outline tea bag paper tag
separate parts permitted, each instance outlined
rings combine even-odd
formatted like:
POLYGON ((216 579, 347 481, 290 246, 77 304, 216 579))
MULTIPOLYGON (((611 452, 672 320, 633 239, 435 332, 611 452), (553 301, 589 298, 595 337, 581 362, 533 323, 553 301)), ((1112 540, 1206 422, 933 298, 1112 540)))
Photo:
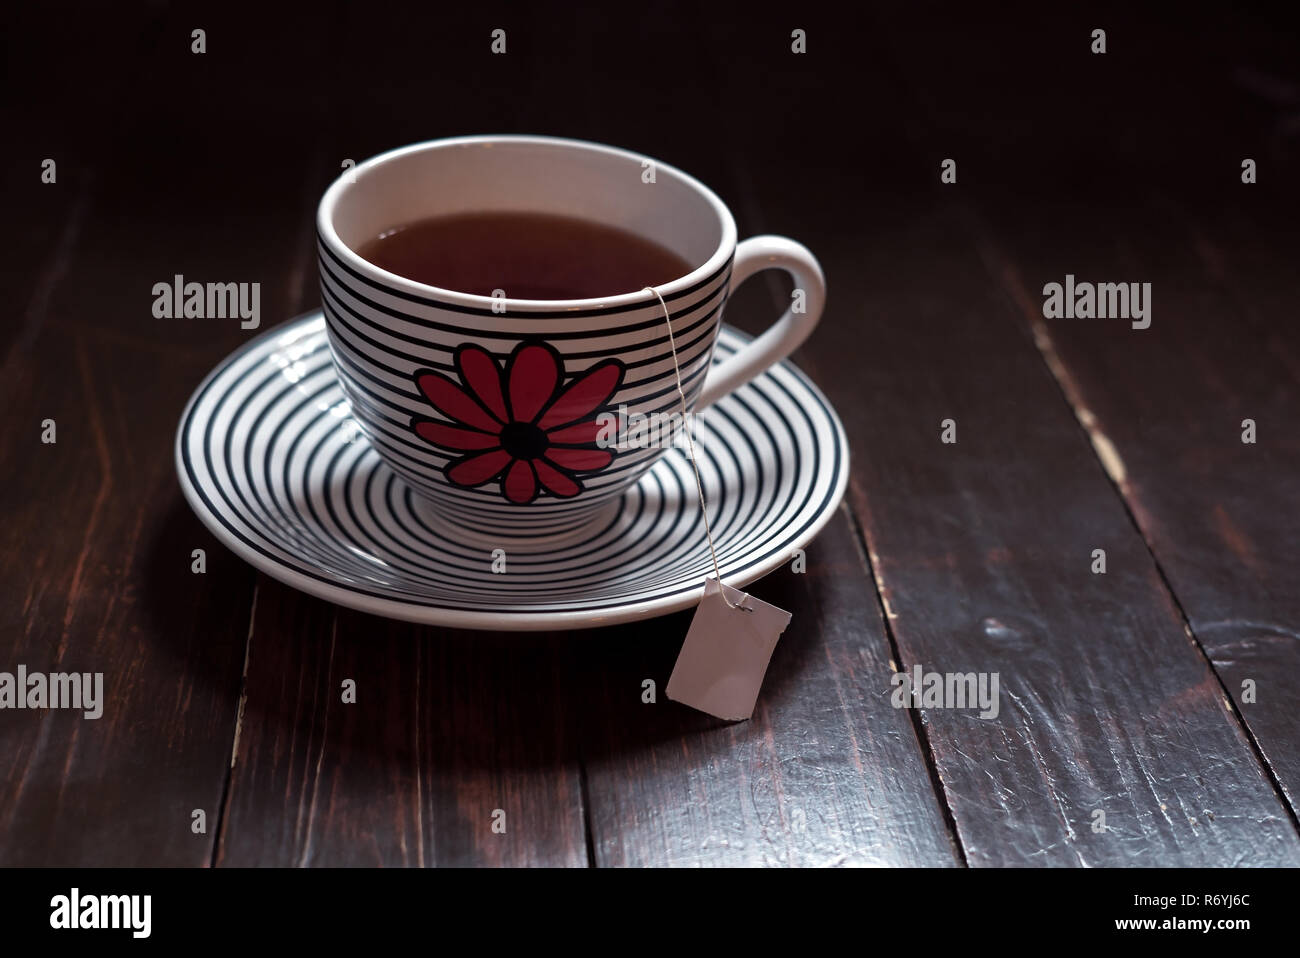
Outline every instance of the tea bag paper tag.
POLYGON ((775 646, 791 619, 792 614, 718 582, 713 576, 706 578, 704 595, 696 610, 666 689, 668 698, 722 719, 735 721, 750 719, 775 646), (732 609, 723 599, 722 590, 733 605, 744 605, 743 609, 732 609))

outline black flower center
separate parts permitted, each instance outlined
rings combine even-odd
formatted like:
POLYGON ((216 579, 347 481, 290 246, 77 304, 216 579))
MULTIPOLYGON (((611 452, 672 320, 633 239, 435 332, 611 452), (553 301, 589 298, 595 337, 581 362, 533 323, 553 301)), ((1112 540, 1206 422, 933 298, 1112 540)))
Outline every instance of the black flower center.
POLYGON ((504 426, 500 434, 500 440, 505 451, 513 458, 528 460, 539 458, 545 452, 549 445, 546 433, 534 424, 522 422, 511 422, 504 426))

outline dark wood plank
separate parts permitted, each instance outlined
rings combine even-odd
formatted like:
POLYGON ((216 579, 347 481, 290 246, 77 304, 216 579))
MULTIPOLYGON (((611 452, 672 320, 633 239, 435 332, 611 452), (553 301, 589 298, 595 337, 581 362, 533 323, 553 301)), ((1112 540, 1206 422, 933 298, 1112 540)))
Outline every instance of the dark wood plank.
POLYGON ((72 37, 116 64, 122 83, 56 82, 56 97, 47 104, 75 128, 82 111, 103 113, 86 128, 101 139, 76 140, 59 165, 73 184, 85 176, 92 184, 78 230, 66 241, 41 306, 29 315, 6 361, 0 395, 6 410, 0 439, 0 497, 9 507, 3 575, 5 661, 40 671, 104 672, 104 717, 89 721, 69 712, 5 712, 5 745, 13 767, 0 789, 0 860, 6 864, 203 865, 210 863, 230 756, 253 579, 248 568, 218 547, 185 507, 175 481, 172 449, 179 410, 212 361, 251 335, 229 320, 159 320, 152 315, 152 285, 181 272, 199 280, 261 281, 264 314, 284 313, 295 293, 285 280, 307 247, 283 238, 311 234, 289 226, 302 222, 300 161, 261 166, 231 161, 229 131, 238 129, 271 156, 292 157, 290 135, 249 94, 247 67, 232 59, 188 60, 188 30, 145 11, 68 25, 44 23, 24 35, 38 58, 64 50, 72 37), (57 422, 57 444, 40 443, 41 421, 57 422), (206 550, 206 574, 191 573, 193 549, 206 550), (191 831, 194 809, 206 812, 206 832, 191 831), (109 112, 119 99, 133 104, 128 115, 109 112))
MULTIPOLYGON (((1300 611, 1300 456, 1300 385, 1276 336, 1286 337, 1292 309, 1278 293, 1299 291, 1291 272, 1267 257, 1267 270, 1252 269, 1250 282, 1234 280, 1228 264, 1237 261, 1237 247, 1189 224, 1189 214, 1167 199, 1128 208, 1118 229, 1112 210, 1042 209, 1047 223, 1066 215, 1080 227, 1078 238, 1060 236, 1046 243, 1043 222, 1004 224, 991 254, 1042 348, 1051 358, 1080 418, 1109 453, 1110 471, 1168 579, 1196 638, 1211 656, 1217 671, 1295 810, 1300 788, 1300 722, 1293 705, 1300 691, 1300 646, 1296 642, 1300 611), (1132 331, 1124 321, 1044 320, 1037 291, 1042 279, 1070 268, 1087 277, 1140 280, 1152 283, 1153 315, 1150 329, 1132 331), (1242 422, 1249 417, 1257 423, 1257 444, 1242 443, 1242 422), (1252 703, 1244 700, 1244 681, 1256 685, 1252 703), (1257 283, 1274 293, 1256 299, 1257 283)), ((1293 241, 1275 253, 1297 252, 1293 241)), ((1256 249, 1246 259, 1268 255, 1256 249)))
POLYGON ((1290 319, 1294 311, 1296 283, 1292 268, 1296 242, 1293 223, 1300 212, 1300 189, 1290 186, 1294 174, 1284 170, 1282 187, 1263 191, 1239 207, 1222 204, 1209 209, 1195 208, 1186 201, 1170 201, 1170 215, 1185 232, 1185 238, 1193 246, 1200 270, 1229 298, 1235 314, 1250 329, 1272 361, 1281 364, 1292 381, 1300 381, 1300 326, 1290 319))
POLYGON ((0 111, 0 122, 13 131, 16 142, 41 143, 46 149, 35 152, 24 151, 20 161, 6 166, 0 174, 0 200, 14 235, 22 240, 9 244, 7 265, 0 273, 0 300, 6 304, 7 320, 0 328, 0 356, 6 356, 11 348, 28 348, 48 313, 50 298, 58 285, 66 276, 74 245, 84 225, 91 187, 90 171, 67 160, 76 153, 66 142, 56 144, 46 141, 49 112, 11 108, 0 111), (44 183, 40 180, 44 159, 55 159, 55 183, 44 183))
MULTIPOLYGON (((1300 721, 1293 704, 1299 696, 1295 678, 1300 672, 1297 605, 1300 594, 1300 531, 1297 527, 1297 409, 1297 386, 1300 382, 1300 333, 1293 319, 1300 290, 1294 271, 1297 253, 1294 226, 1300 195, 1293 187, 1283 202, 1264 195, 1254 202, 1248 221, 1238 213, 1208 224, 1191 223, 1191 234, 1207 273, 1222 286, 1241 315, 1253 326, 1267 359, 1256 358, 1256 365, 1285 368, 1290 383, 1275 384, 1276 393, 1266 398, 1271 435, 1267 437, 1263 481, 1252 478, 1244 495, 1238 487, 1227 500, 1243 518, 1232 541, 1234 558, 1244 551, 1248 576, 1236 577, 1249 579, 1250 619, 1232 618, 1249 604, 1235 591, 1229 602, 1205 608, 1178 589, 1201 641, 1239 707, 1295 812, 1300 810, 1300 721), (1243 682, 1249 678, 1267 690, 1251 706, 1242 701, 1243 682), (1240 537, 1243 526, 1249 538, 1243 543, 1240 537)), ((1294 177, 1283 176, 1282 185, 1295 184, 1294 177)), ((1165 562, 1171 570, 1179 556, 1165 562)), ((1212 598, 1222 600, 1222 588, 1212 598)))
POLYGON ((939 34, 911 38, 906 61, 918 77, 937 62, 960 62, 971 81, 936 102, 919 103, 931 152, 959 153, 963 161, 962 198, 981 207, 998 238, 983 249, 994 280, 1007 288, 1161 565, 1186 616, 1294 808, 1300 731, 1289 703, 1295 696, 1296 557, 1295 383, 1300 376, 1300 336, 1293 321, 1294 221, 1300 209, 1299 164, 1286 143, 1300 100, 1288 78, 1295 55, 1294 37, 1261 19, 1207 6, 1176 24, 1152 21, 1131 8, 1092 18, 1108 28, 1112 49, 1103 59, 1082 51, 1082 26, 1033 12, 1010 35, 984 36, 968 19, 939 34), (1063 280, 1067 271, 1081 278, 1153 280, 1161 323, 1141 333, 1112 322, 1043 320, 1041 284, 1063 280), (1273 422, 1269 445, 1242 446, 1239 433, 1249 408, 1273 422), (1248 708, 1240 702, 1242 681, 1253 675, 1271 675, 1272 694, 1248 708), (1040 143, 1057 145, 1048 163, 1018 163, 1040 143), (1257 184, 1241 184, 1241 161, 1249 156, 1259 163, 1257 184), (1002 55, 973 57, 968 51, 978 36, 1002 55), (1069 114, 1080 123, 1051 122, 1069 114), (1040 82, 1021 82, 1027 70, 1040 82))
MULTIPOLYGON (((891 22, 874 31, 824 39, 827 61, 854 63, 855 89, 886 90, 898 103, 871 114, 871 129, 886 145, 856 152, 860 139, 840 125, 821 126, 792 72, 770 64, 766 76, 773 91, 772 116, 801 116, 798 150, 779 152, 749 167, 748 227, 789 233, 824 255, 833 310, 802 356, 847 420, 856 462, 850 502, 862 526, 902 666, 945 672, 999 672, 1002 709, 995 721, 952 709, 925 709, 925 733, 969 864, 1263 864, 1300 861, 1300 846, 1292 824, 1201 652, 1189 640, 1158 570, 1039 355, 1018 326, 1014 303, 990 283, 956 193, 938 183, 938 160, 948 154, 923 131, 951 109, 936 93, 913 97, 914 80, 952 70, 953 47, 1004 64, 1021 36, 1006 38, 988 23, 941 23, 936 32, 913 19, 901 33, 891 22), (847 147, 856 164, 828 163, 809 176, 806 157, 829 156, 847 147), (1109 574, 1090 573, 1092 549, 1107 549, 1109 574), (940 443, 944 418, 957 421, 957 444, 940 443), (1095 810, 1105 811, 1109 832, 1092 831, 1095 810), (870 56, 854 50, 865 35, 870 56)), ((744 156, 760 144, 733 129, 744 156)), ((993 133, 1018 129, 1011 117, 993 120, 993 133)))
POLYGON ((67 280, 73 250, 85 224, 96 175, 119 142, 110 107, 123 97, 134 94, 138 76, 131 65, 154 46, 157 20, 148 10, 115 17, 109 12, 87 11, 53 25, 49 14, 29 7, 7 11, 5 35, 6 94, 0 104, 0 120, 13 147, 0 173, 0 207, 4 210, 8 233, 4 270, 0 270, 0 302, 4 302, 6 321, 0 325, 0 356, 12 348, 29 349, 49 313, 50 299, 60 283, 67 280), (76 69, 65 66, 69 50, 76 50, 76 69), (52 161, 53 182, 45 182, 45 161, 52 161), (83 76, 99 76, 99 83, 86 84, 83 76))
POLYGON ((237 749, 217 864, 225 866, 296 865, 478 866, 495 865, 586 866, 587 860, 579 766, 560 687, 566 637, 460 632, 422 628, 339 609, 264 578, 258 588, 237 749), (343 680, 355 681, 355 703, 343 702, 343 680), (496 810, 504 812, 504 832, 493 831, 496 810))
MULTIPOLYGON (((1190 643, 1150 556, 1036 354, 1009 324, 1009 303, 991 295, 972 253, 944 245, 957 223, 941 218, 928 229, 905 231, 901 244, 925 246, 940 262, 949 296, 932 295, 911 324, 888 320, 920 300, 919 276, 900 302, 878 292, 889 272, 871 273, 861 293, 874 296, 882 363, 872 368, 876 412, 857 434, 875 453, 854 493, 904 660, 937 670, 999 672, 1005 709, 997 722, 982 723, 955 712, 927 712, 927 726, 968 860, 976 864, 1261 864, 1300 860, 1296 834, 1199 651, 1190 643), (949 415, 959 422, 959 443, 946 448, 938 443, 938 422, 949 415), (1091 815, 1105 810, 1111 833, 1092 833, 1091 815), (1091 573, 1092 552, 1106 549, 1107 574, 1091 573), (909 371, 929 368, 925 379, 909 371)), ((905 277, 906 264, 890 253, 877 258, 905 277)))
POLYGON ((725 723, 667 700, 662 693, 691 619, 688 613, 572 639, 575 707, 580 722, 596 865, 604 866, 697 866, 955 865, 960 862, 931 783, 909 716, 889 703, 890 650, 863 558, 845 513, 841 512, 807 550, 807 573, 777 570, 748 591, 794 613, 792 623, 776 648, 754 717, 745 723, 725 723), (658 700, 650 705, 643 700, 643 682, 654 681, 658 700))

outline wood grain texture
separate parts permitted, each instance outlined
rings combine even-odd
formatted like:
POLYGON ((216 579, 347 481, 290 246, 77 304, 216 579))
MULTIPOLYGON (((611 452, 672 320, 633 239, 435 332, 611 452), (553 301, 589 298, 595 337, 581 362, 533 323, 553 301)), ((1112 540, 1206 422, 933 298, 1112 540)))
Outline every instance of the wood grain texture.
POLYGON ((953 865, 960 861, 932 787, 910 717, 889 703, 890 650, 864 561, 846 516, 842 511, 807 550, 807 573, 780 569, 749 589, 755 596, 795 613, 777 648, 753 719, 742 723, 725 723, 667 700, 663 693, 690 621, 689 613, 572 638, 575 682, 572 700, 579 705, 595 860, 598 866, 722 866, 953 865), (655 683, 656 702, 646 703, 643 682, 655 683))
MULTIPOLYGON (((826 170, 794 196, 780 188, 799 177, 800 158, 780 154, 748 169, 754 197, 749 227, 793 234, 825 254, 834 310, 805 350, 806 364, 845 416, 856 454, 850 502, 862 525, 903 665, 945 672, 998 672, 1003 706, 998 719, 984 722, 968 712, 926 709, 924 727, 968 863, 975 864, 1256 864, 1299 860, 1295 831, 1201 653, 1185 636, 1178 614, 1144 545, 1037 352, 1018 326, 1013 303, 992 289, 955 196, 938 183, 938 152, 930 185, 864 197, 849 171, 826 170), (1099 546, 1108 552, 1108 575, 1090 574, 1091 551, 1099 546), (940 443, 941 420, 956 420, 958 443, 940 443), (862 224, 858 244, 844 243, 845 221, 862 224), (1105 810, 1110 832, 1092 832, 1092 812, 1105 810)), ((899 159, 865 154, 856 175, 867 182, 886 182, 899 159)), ((910 46, 897 55, 923 77, 935 54, 910 46)), ((835 138, 811 133, 803 145, 813 156, 836 150, 835 138)), ((918 141, 909 162, 924 169, 930 152, 918 141)), ((866 85, 897 89, 906 79, 885 75, 866 85)))
MULTIPOLYGON (((940 156, 961 156, 960 189, 934 183, 933 198, 879 245, 855 290, 882 323, 872 345, 889 359, 866 436, 877 453, 853 490, 903 656, 946 671, 936 660, 954 657, 961 669, 1000 670, 1008 712, 998 732, 942 713, 927 714, 927 730, 970 863, 1260 864, 1297 860, 1296 831, 1199 649, 1185 634, 1181 614, 1103 470, 1109 449, 1090 445, 1029 339, 1012 329, 1022 304, 989 288, 984 264, 974 257, 968 203, 1033 211, 1042 197, 1069 188, 1124 223, 1132 190, 1110 193, 1125 168, 1159 177, 1186 156, 1164 131, 1145 137, 1132 127, 1113 140, 1047 122, 1065 109, 1103 116, 1154 106, 1180 93, 1189 110, 1198 100, 1177 71, 1198 56, 1192 48, 1168 55, 1173 70, 1153 79, 1140 56, 1120 56, 1110 67, 1060 50, 1059 23, 1041 33, 1053 43, 1026 43, 1036 28, 1005 35, 959 17, 937 33, 912 24, 882 24, 906 108, 916 116, 915 148, 937 166, 940 156), (1013 182, 1006 163, 1046 137, 1068 148, 1050 164, 1020 164, 1013 182), (955 63, 968 68, 970 81, 940 101, 929 78, 955 63), (937 420, 950 415, 970 428, 946 452, 937 443, 937 420), (1088 558, 1095 547, 1107 550, 1108 574, 1092 576, 1088 558), (1093 833, 1090 814, 1105 810, 1110 832, 1093 833), (1043 82, 1021 82, 1030 67, 1043 82)), ((1018 248, 1040 250, 1073 240, 1076 249, 1106 236, 1104 215, 1077 222, 1044 209, 1040 231, 1018 248)), ((1150 23, 1135 25, 1121 17, 1113 31, 1131 43, 1159 42, 1150 23)), ((1204 155, 1187 164, 1195 176, 1213 165, 1204 155)))
MULTIPOLYGON (((1238 522, 1219 525, 1236 559, 1241 558, 1241 538, 1232 528, 1249 530, 1244 552, 1245 573, 1233 577, 1230 602, 1202 607, 1202 597, 1175 585, 1199 637, 1239 707, 1295 812, 1300 812, 1300 715, 1293 705, 1300 697, 1300 607, 1300 465, 1297 461, 1298 411, 1297 391, 1300 386, 1300 334, 1293 320, 1300 288, 1292 268, 1297 256, 1294 227, 1298 199, 1294 189, 1285 203, 1245 224, 1240 216, 1216 232, 1222 243, 1212 243, 1198 227, 1191 232, 1209 274, 1218 281, 1254 329, 1256 345, 1262 346, 1267 358, 1255 354, 1248 375, 1267 364, 1276 378, 1281 367, 1289 378, 1273 382, 1273 394, 1263 397, 1270 429, 1265 456, 1244 490, 1239 487, 1225 499, 1232 504, 1238 522), (1243 683, 1249 679, 1265 690, 1250 704, 1243 702, 1243 683), (1271 503, 1266 520, 1259 517, 1265 499, 1271 503), (1231 615, 1249 609, 1249 619, 1231 615)), ((1180 576, 1181 544, 1166 564, 1173 576, 1180 576)), ((1222 601, 1222 580, 1210 599, 1222 601)), ((1214 511, 1216 520, 1227 511, 1221 508, 1214 511)))
POLYGON ((993 256, 1043 350, 1051 355, 1079 416, 1111 453, 1112 475, 1171 584, 1196 639, 1205 649, 1294 808, 1300 789, 1300 723, 1293 706, 1300 691, 1300 515, 1300 383, 1289 368, 1285 338, 1291 336, 1282 291, 1300 292, 1290 274, 1272 259, 1296 253, 1294 241, 1252 254, 1245 242, 1220 245, 1182 204, 1165 197, 1128 210, 1121 230, 1107 211, 1043 209, 1044 221, 1003 224, 993 256), (1070 269, 1088 277, 1152 283, 1152 325, 1137 331, 1121 320, 1044 320, 1041 313, 1040 280, 1070 269), (1044 224, 1068 216, 1091 243, 1060 236, 1047 244, 1044 224), (1228 263, 1262 257, 1275 271, 1234 273, 1228 263), (1242 442, 1245 419, 1256 422, 1256 443, 1242 442), (1243 681, 1256 685, 1252 703, 1243 699, 1243 681))
POLYGON ((941 61, 961 62, 971 80, 940 103, 915 96, 928 150, 962 156, 961 199, 979 208, 997 238, 981 250, 992 279, 1003 284, 1153 551, 1200 646, 1206 651, 1295 812, 1296 797, 1295 655, 1297 524, 1296 383, 1300 376, 1300 335, 1286 317, 1294 311, 1294 220, 1300 208, 1296 157, 1287 146, 1300 105, 1294 82, 1295 36, 1259 19, 1206 7, 1178 24, 1157 25, 1126 9, 1104 18, 1114 46, 1104 59, 1064 48, 1062 25, 1040 11, 1025 21, 1028 32, 1054 38, 1050 44, 1025 43, 1023 35, 985 37, 1001 55, 972 57, 967 23, 926 38, 894 36, 914 89, 930 87, 925 68, 941 61), (1041 287, 1070 273, 1082 280, 1152 281, 1159 327, 1129 331, 1121 321, 1043 320, 1041 287), (1243 446, 1239 436, 1249 408, 1273 423, 1269 445, 1243 446), (1253 675, 1269 675, 1273 693, 1249 708, 1240 701, 1242 681, 1253 675), (1242 184, 1242 160, 1250 156, 1259 166, 1258 183, 1242 184), (1096 121, 1065 124, 1052 122, 1065 114, 1096 121), (1041 82, 1020 82, 1026 68, 1041 82))
POLYGON ((583 866, 587 864, 579 767, 562 691, 565 637, 459 632, 418 627, 342 610, 264 578, 259 585, 251 633, 238 740, 217 865, 229 866, 272 865, 454 866, 507 865, 583 866), (355 682, 355 702, 344 702, 344 680, 355 682), (494 813, 503 811, 504 832, 494 830, 494 813))
POLYGON ((899 235, 899 247, 925 246, 945 279, 943 296, 894 280, 903 295, 893 301, 889 278, 907 275, 896 254, 880 254, 869 312, 885 362, 871 369, 876 414, 852 427, 859 440, 878 452, 856 476, 853 495, 905 664, 945 672, 999 672, 1004 710, 997 721, 983 722, 966 713, 926 710, 930 739, 968 860, 973 864, 1260 864, 1300 860, 1300 843, 1204 658, 1184 633, 1183 623, 1141 539, 1037 355, 1013 326, 1009 302, 991 297, 973 255, 950 246, 955 222, 914 222, 899 235), (938 422, 951 416, 958 424, 958 443, 941 445, 938 422), (1110 831, 1097 835, 1090 828, 1095 810, 1105 811, 1110 831), (1107 574, 1091 573, 1092 553, 1106 550, 1107 574), (915 322, 889 322, 906 309, 915 322))
MULTIPOLYGON (((239 75, 231 63, 199 77, 176 68, 167 87, 139 84, 139 77, 185 55, 174 55, 150 12, 108 23, 97 38, 130 64, 101 89, 64 91, 73 128, 82 109, 94 113, 120 93, 134 104, 129 117, 89 119, 85 131, 106 136, 73 140, 59 159, 69 190, 91 182, 79 224, 33 277, 38 288, 4 366, 0 486, 12 546, 3 555, 4 662, 37 671, 103 672, 104 717, 90 721, 73 712, 5 712, 2 722, 11 771, 0 788, 0 860, 6 864, 203 865, 210 861, 230 752, 253 578, 248 568, 215 544, 184 505, 176 485, 171 451, 179 411, 212 360, 248 336, 231 320, 159 320, 152 315, 152 285, 181 272, 201 281, 263 281, 261 308, 270 315, 284 310, 294 293, 289 278, 300 253, 299 165, 275 169, 231 168, 223 154, 192 149, 235 122, 273 149, 287 140, 249 117, 225 80, 239 75), (48 417, 57 423, 57 444, 41 444, 41 422, 48 417), (206 574, 191 573, 193 549, 206 551, 206 574), (190 830, 195 808, 207 813, 207 832, 190 830), (159 140, 157 116, 168 117, 168 136, 159 140)), ((26 37, 36 60, 69 42, 69 34, 46 26, 26 37)))

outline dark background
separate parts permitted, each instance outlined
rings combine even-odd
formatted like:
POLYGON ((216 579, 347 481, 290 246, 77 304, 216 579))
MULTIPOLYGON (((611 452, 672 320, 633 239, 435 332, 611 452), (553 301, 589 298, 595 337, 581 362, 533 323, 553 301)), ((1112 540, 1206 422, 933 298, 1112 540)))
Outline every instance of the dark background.
MULTIPOLYGON (((153 4, 6 12, 0 355, 0 669, 104 671, 108 701, 97 723, 66 713, 0 712, 0 864, 1297 864, 1300 787, 1300 336, 1296 322, 1300 60, 1294 18, 1275 5, 788 5, 655 4, 649 9, 319 3, 290 13, 268 6, 153 4), (316 306, 314 205, 343 162, 440 135, 527 131, 599 140, 661 158, 708 182, 734 210, 741 233, 788 233, 819 255, 830 287, 826 317, 797 359, 836 404, 850 435, 855 468, 845 508, 810 548, 807 575, 775 572, 754 593, 794 612, 752 722, 729 727, 670 703, 641 704, 641 680, 667 681, 688 617, 575 635, 458 634, 379 620, 304 597, 255 572, 217 544, 183 504, 170 456, 179 411, 204 373, 252 334, 234 322, 153 319, 151 285, 171 278, 262 283, 263 327, 316 306), (891 709, 889 672, 915 665, 1001 673, 1001 717, 891 709), (1083 280, 1152 282, 1153 322, 1043 320, 1041 286, 1069 272, 1083 280), (939 444, 939 422, 958 420, 958 445, 939 444), (358 680, 358 705, 338 703, 343 678, 358 680), (491 834, 491 809, 506 808, 510 832, 491 834), (1107 549, 1107 575, 1089 573, 1092 549, 1107 549), (207 575, 190 574, 191 549, 207 550, 207 575), (940 184, 939 163, 957 159, 957 184, 940 184), (1257 420, 1259 443, 1240 443, 1242 419, 1257 420), (495 27, 507 30, 507 55, 488 52, 495 27), (39 443, 44 418, 57 420, 58 444, 39 443), (808 54, 790 53, 793 28, 807 30, 808 54), (1092 29, 1107 30, 1107 54, 1090 53, 1092 29), (1240 183, 1245 157, 1258 162, 1258 184, 1240 183), (191 29, 207 31, 207 53, 191 54, 191 29), (193 808, 207 810, 207 834, 190 832, 193 808), (57 160, 57 184, 40 183, 44 158, 57 160), (1244 679, 1257 682, 1257 702, 1240 701, 1244 679), (1091 830, 1101 808, 1112 831, 1091 830)), ((789 289, 768 273, 733 297, 727 320, 754 332, 769 323, 789 289)))

